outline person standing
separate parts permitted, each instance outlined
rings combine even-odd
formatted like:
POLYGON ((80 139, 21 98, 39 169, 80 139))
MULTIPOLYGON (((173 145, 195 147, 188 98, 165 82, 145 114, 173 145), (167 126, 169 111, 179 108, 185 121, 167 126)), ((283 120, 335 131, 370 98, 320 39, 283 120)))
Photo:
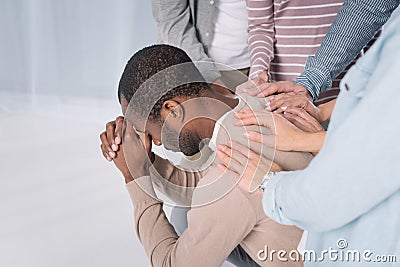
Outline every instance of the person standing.
POLYGON ((193 61, 203 61, 210 62, 205 70, 203 65, 198 65, 201 72, 208 82, 222 83, 232 90, 238 85, 246 81, 246 76, 248 72, 250 64, 247 41, 247 19, 246 4, 245 0, 204 0, 200 1, 194 0, 152 0, 152 4, 153 16, 157 26, 158 34, 158 42, 173 45, 182 49, 190 56, 193 61), (242 71, 245 75, 235 75, 234 69, 242 71), (222 66, 213 62, 222 64, 227 66, 222 66))
MULTIPOLYGON (((292 81, 287 81, 272 83, 264 83, 257 88, 262 93, 258 94, 263 97, 279 93, 303 93, 313 100, 317 100, 321 93, 331 88, 334 81, 338 76, 370 41, 388 20, 393 12, 400 5, 400 0, 389 0, 385 1, 375 0, 346 0, 340 9, 336 17, 317 52, 313 55, 308 57, 304 71, 297 78, 292 81)), ((277 108, 282 106, 286 107, 290 106, 290 100, 280 104, 277 108)))
MULTIPOLYGON (((290 81, 295 79, 305 70, 307 58, 315 54, 322 42, 336 16, 344 2, 344 0, 303 1, 299 0, 285 1, 281 0, 265 0, 261 1, 253 0, 247 0, 247 5, 249 20, 249 25, 248 29, 249 37, 249 44, 251 59, 251 68, 249 77, 256 85, 260 85, 270 82, 290 81)), ((359 51, 359 56, 346 67, 332 82, 330 91, 323 94, 317 99, 316 105, 321 104, 336 98, 339 92, 339 83, 350 67, 354 64, 357 59, 365 53, 380 34, 379 32, 371 41, 368 45, 359 51)), ((248 93, 257 92, 256 88, 250 88, 248 93)))
POLYGON ((289 1, 279 0, 266 0, 262 1, 252 0, 247 0, 247 6, 249 22, 248 32, 249 36, 249 44, 251 59, 251 65, 250 78, 266 75, 270 81, 280 81, 293 80, 303 72, 307 57, 316 53, 317 50, 324 38, 344 1, 342 0, 323 0, 316 3, 315 1, 293 0, 289 1))

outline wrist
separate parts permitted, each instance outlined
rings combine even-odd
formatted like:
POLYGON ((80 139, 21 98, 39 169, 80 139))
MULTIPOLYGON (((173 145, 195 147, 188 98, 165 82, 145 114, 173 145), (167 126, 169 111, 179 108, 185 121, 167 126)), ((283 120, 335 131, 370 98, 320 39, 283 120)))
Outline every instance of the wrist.
POLYGON ((306 132, 302 132, 302 133, 298 135, 298 138, 296 142, 296 147, 295 151, 307 152, 314 153, 318 153, 322 147, 324 142, 325 134, 326 136, 326 131, 321 131, 323 132, 310 133, 306 132))
POLYGON ((319 122, 321 122, 321 123, 326 121, 329 120, 330 116, 330 114, 326 108, 322 108, 320 113, 321 113, 320 119, 319 122))
POLYGON ((270 75, 269 70, 263 70, 263 71, 259 73, 260 74, 256 76, 261 79, 265 82, 269 82, 270 78, 270 75))
POLYGON ((330 119, 330 111, 325 104, 323 104, 317 107, 318 113, 318 115, 316 119, 321 123, 322 123, 330 119))
POLYGON ((292 81, 296 84, 305 88, 309 96, 311 96, 311 99, 309 100, 316 100, 318 97, 317 93, 316 95, 316 90, 313 85, 308 79, 306 75, 304 73, 294 80, 292 81))
POLYGON ((322 122, 326 121, 325 116, 326 116, 325 114, 325 110, 321 107, 316 107, 316 111, 315 118, 319 123, 324 123, 322 122))
POLYGON ((335 99, 320 105, 319 104, 318 108, 320 111, 321 115, 320 122, 324 122, 330 119, 332 112, 336 102, 336 99, 335 99))
POLYGON ((150 174, 149 167, 143 166, 144 167, 139 167, 134 169, 132 175, 132 172, 128 170, 122 173, 124 177, 126 183, 128 183, 138 178, 146 176, 150 176, 150 174))
POLYGON ((299 129, 296 129, 292 135, 290 149, 287 151, 299 151, 300 147, 301 147, 300 143, 303 142, 304 134, 304 133, 306 133, 299 129))
POLYGON ((308 140, 309 136, 309 133, 304 132, 300 130, 294 135, 293 142, 293 143, 291 151, 306 151, 307 147, 308 140))
POLYGON ((133 175, 127 174, 124 175, 125 182, 127 185, 130 181, 131 182, 135 179, 131 176, 133 175))

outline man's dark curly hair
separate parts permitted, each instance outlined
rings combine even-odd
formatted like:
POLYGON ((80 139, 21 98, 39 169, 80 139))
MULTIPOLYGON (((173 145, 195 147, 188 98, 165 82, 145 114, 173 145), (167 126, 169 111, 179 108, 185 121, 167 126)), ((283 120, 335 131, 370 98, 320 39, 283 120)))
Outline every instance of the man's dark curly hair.
POLYGON ((118 96, 120 103, 123 96, 134 109, 136 113, 144 117, 148 116, 155 121, 161 122, 160 112, 164 102, 176 97, 187 97, 200 96, 204 91, 210 89, 208 85, 188 55, 182 50, 176 47, 161 44, 163 45, 154 45, 144 48, 133 55, 126 66, 120 80, 118 90, 118 96), (131 101, 134 95, 134 100, 131 101), (149 111, 151 107, 150 115, 149 111))

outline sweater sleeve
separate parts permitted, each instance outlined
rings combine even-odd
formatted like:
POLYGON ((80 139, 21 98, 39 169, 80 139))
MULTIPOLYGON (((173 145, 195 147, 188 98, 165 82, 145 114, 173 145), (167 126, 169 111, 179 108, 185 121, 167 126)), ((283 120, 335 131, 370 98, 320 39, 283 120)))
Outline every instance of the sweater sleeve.
POLYGON ((274 23, 274 1, 268 0, 259 1, 251 0, 247 0, 248 22, 248 41, 251 59, 250 78, 254 78, 263 71, 269 71, 270 64, 274 56, 274 44, 275 40, 274 23))
POLYGON ((182 168, 178 166, 173 165, 169 160, 162 158, 156 155, 156 157, 152 167, 150 169, 150 175, 153 182, 157 189, 163 193, 171 198, 175 203, 186 206, 190 206, 194 189, 197 185, 203 175, 205 171, 201 167, 194 169, 182 168))
MULTIPOLYGON (((252 229, 257 221, 257 216, 253 205, 243 192, 237 186, 223 196, 202 206, 192 207, 188 214, 188 227, 179 238, 173 227, 169 222, 162 208, 162 203, 154 197, 150 177, 143 177, 126 184, 134 206, 134 216, 136 233, 150 260, 151 266, 158 267, 168 267, 205 266, 214 267, 221 266, 230 253, 252 229)), ((199 194, 194 194, 195 203, 213 196, 203 192, 199 194)), ((208 173, 204 179, 215 178, 217 169, 208 173)), ((230 177, 221 177, 219 181, 226 180, 222 184, 232 184, 230 177)))

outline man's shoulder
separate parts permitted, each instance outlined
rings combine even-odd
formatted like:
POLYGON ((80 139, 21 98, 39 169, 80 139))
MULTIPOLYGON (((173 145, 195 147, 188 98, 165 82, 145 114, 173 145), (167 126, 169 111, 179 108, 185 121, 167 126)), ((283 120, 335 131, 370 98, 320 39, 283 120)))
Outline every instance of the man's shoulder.
POLYGON ((218 131, 216 140, 216 144, 225 144, 229 141, 233 141, 238 142, 244 144, 248 144, 248 141, 245 135, 246 133, 246 128, 241 125, 236 125, 236 123, 240 123, 240 121, 235 115, 235 113, 245 110, 259 111, 265 108, 266 102, 265 98, 259 98, 250 96, 246 94, 239 94, 238 97, 240 101, 237 107, 225 114, 224 119, 220 122, 221 126, 218 131))

